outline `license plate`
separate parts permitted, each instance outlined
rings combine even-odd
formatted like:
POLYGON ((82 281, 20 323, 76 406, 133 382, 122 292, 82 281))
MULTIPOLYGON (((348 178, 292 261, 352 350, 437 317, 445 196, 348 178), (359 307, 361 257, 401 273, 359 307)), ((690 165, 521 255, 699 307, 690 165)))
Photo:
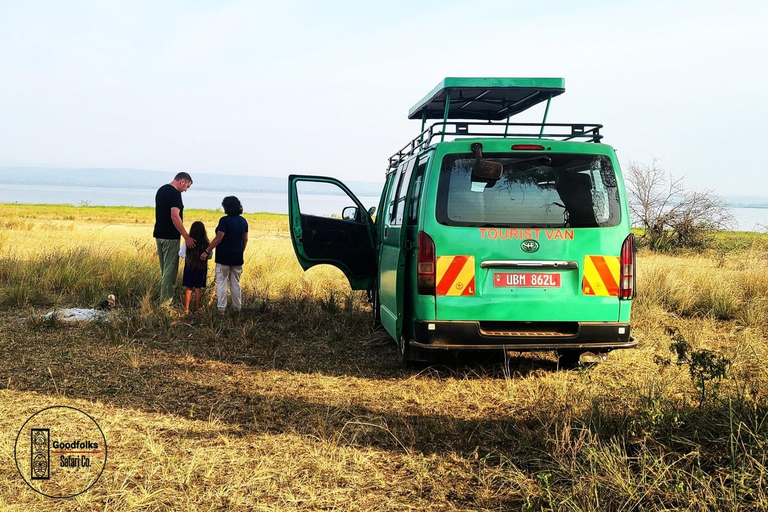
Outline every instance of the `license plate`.
POLYGON ((494 273, 494 287, 529 287, 552 288, 559 288, 561 285, 561 275, 557 273, 494 273))

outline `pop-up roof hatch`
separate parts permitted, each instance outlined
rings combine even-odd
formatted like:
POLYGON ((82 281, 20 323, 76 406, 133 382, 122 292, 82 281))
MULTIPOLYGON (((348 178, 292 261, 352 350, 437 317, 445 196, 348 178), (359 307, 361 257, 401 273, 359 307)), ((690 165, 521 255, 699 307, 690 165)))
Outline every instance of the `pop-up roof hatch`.
POLYGON ((449 78, 445 79, 423 99, 410 109, 408 119, 431 119, 504 120, 533 106, 565 92, 564 79, 560 78, 449 78))

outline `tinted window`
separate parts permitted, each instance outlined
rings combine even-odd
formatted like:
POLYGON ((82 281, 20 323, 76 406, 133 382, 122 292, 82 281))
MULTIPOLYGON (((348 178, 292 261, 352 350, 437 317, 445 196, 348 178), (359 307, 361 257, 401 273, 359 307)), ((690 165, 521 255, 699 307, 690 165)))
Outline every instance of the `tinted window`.
POLYGON ((406 169, 402 176, 398 191, 397 200, 396 212, 394 224, 397 225, 402 225, 405 212, 405 207, 406 197, 411 179, 413 169, 415 162, 415 158, 407 164, 406 169))
POLYGON ((477 226, 583 227, 600 227, 617 225, 620 219, 620 210, 616 177, 609 157, 597 155, 551 154, 543 155, 528 154, 520 156, 486 154, 485 159, 503 164, 502 178, 492 183, 472 182, 471 174, 476 159, 470 154, 449 155, 444 158, 439 181, 436 216, 439 223, 450 225, 477 226))
POLYGON ((426 166, 426 162, 419 164, 415 175, 409 204, 408 223, 410 225, 415 225, 417 222, 420 195, 423 183, 423 177, 426 166))
POLYGON ((394 172, 394 176, 391 178, 393 181, 389 192, 388 205, 388 211, 386 219, 388 224, 392 223, 394 219, 396 202, 396 196, 398 188, 398 183, 401 176, 401 167, 398 170, 394 172))
POLYGON ((402 164, 398 172, 400 172, 395 193, 390 204, 390 225, 402 225, 404 214, 404 209, 406 196, 415 161, 415 159, 412 159, 408 162, 402 164))

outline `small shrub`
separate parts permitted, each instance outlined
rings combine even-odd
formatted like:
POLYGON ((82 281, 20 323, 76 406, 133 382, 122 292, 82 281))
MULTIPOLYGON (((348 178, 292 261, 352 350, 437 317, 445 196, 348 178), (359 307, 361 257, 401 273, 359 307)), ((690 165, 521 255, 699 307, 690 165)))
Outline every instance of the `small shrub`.
POLYGON ((675 353, 676 361, 672 361, 668 358, 654 357, 654 361, 661 366, 668 366, 672 364, 688 367, 692 381, 699 395, 699 407, 703 404, 708 394, 716 395, 721 380, 726 377, 731 364, 730 360, 722 355, 706 349, 698 350, 693 350, 690 344, 677 327, 666 326, 665 331, 672 341, 669 348, 670 352, 675 353), (713 382, 712 386, 708 388, 710 382, 713 382))

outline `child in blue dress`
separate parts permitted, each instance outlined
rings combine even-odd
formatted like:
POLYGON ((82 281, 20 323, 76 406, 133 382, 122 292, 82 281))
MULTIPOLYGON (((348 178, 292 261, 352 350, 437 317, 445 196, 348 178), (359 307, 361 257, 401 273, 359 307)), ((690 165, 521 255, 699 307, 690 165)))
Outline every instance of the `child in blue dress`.
POLYGON ((202 298, 202 290, 206 285, 208 264, 207 260, 202 259, 201 255, 210 243, 207 234, 204 224, 200 221, 196 221, 190 226, 189 234, 195 241, 195 247, 191 248, 184 246, 182 249, 186 248, 186 253, 182 284, 185 288, 184 303, 185 313, 189 313, 192 292, 194 291, 195 295, 195 309, 200 310, 202 298))

